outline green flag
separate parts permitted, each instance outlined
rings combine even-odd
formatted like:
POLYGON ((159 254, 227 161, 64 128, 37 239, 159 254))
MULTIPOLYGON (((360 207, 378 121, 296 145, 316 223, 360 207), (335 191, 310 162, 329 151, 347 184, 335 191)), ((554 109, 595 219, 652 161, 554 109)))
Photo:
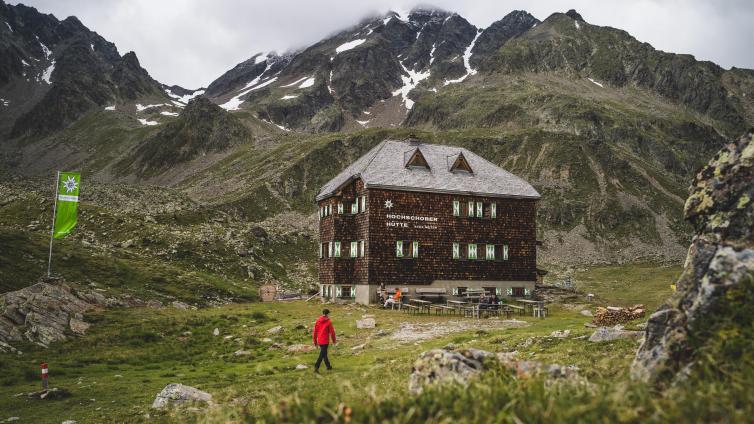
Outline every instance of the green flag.
POLYGON ((53 235, 56 239, 64 237, 71 232, 77 223, 77 212, 79 197, 80 174, 77 172, 61 172, 59 175, 53 235))

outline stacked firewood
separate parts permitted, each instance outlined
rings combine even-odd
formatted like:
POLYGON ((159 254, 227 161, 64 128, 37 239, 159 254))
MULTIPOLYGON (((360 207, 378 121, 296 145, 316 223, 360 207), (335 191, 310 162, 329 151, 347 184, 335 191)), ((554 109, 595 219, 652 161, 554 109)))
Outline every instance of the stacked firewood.
POLYGON ((645 316, 645 308, 643 304, 638 304, 631 307, 614 307, 610 306, 606 307, 597 307, 596 313, 594 314, 593 323, 599 326, 611 326, 628 322, 645 316))

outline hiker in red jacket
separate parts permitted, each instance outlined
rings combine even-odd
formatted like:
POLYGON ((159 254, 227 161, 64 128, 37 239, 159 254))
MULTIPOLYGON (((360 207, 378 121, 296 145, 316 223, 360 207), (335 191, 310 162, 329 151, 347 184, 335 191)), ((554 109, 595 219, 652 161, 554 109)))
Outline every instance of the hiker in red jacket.
POLYGON ((313 332, 313 344, 320 347, 320 353, 315 365, 315 372, 318 372, 321 362, 324 361, 327 370, 331 370, 332 368, 327 355, 330 337, 332 338, 332 343, 336 345, 336 338, 334 328, 332 323, 328 317, 330 311, 327 309, 323 309, 323 315, 318 318, 315 324, 313 332))

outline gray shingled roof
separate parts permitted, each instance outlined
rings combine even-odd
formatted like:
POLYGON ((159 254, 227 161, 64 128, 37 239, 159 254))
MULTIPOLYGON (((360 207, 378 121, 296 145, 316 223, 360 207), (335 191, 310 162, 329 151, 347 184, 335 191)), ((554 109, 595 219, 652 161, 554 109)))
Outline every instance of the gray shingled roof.
POLYGON ((323 186, 316 197, 318 201, 331 196, 339 189, 353 179, 361 178, 368 188, 376 187, 400 190, 411 190, 505 197, 540 198, 540 194, 526 181, 504 170, 472 152, 460 147, 412 142, 408 141, 385 140, 356 161, 323 186), (431 168, 406 168, 406 162, 418 147, 431 168), (460 151, 473 169, 473 174, 463 172, 451 172, 450 167, 460 151))

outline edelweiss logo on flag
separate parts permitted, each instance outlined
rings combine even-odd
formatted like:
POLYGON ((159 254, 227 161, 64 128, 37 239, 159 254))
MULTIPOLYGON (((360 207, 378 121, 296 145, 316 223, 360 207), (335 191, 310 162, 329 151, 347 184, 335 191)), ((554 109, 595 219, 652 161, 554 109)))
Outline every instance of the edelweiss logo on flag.
POLYGON ((69 176, 66 181, 64 181, 63 185, 66 190, 67 194, 73 191, 78 187, 78 183, 76 181, 73 176, 69 176))
POLYGON ((61 172, 59 176, 59 181, 55 214, 53 237, 60 238, 70 233, 77 223, 77 209, 79 200, 80 176, 79 172, 61 172))

